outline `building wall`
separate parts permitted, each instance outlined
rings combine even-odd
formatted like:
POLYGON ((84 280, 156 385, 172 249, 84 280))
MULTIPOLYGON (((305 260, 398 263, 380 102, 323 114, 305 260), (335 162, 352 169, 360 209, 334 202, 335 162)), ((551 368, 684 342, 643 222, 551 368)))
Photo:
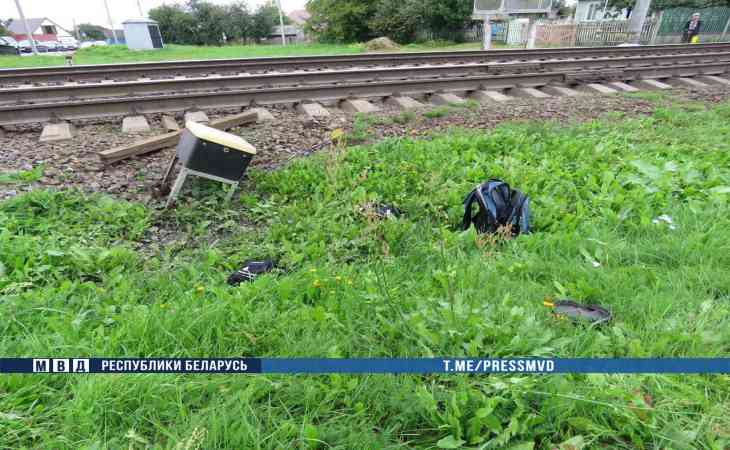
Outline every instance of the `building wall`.
POLYGON ((606 4, 605 0, 598 0, 594 1, 578 1, 575 12, 575 21, 581 22, 588 21, 615 20, 622 20, 626 18, 627 9, 617 10, 609 7, 604 13, 604 8, 606 4))
POLYGON ((149 32, 147 23, 134 23, 130 24, 124 24, 124 34, 128 48, 134 50, 145 50, 154 48, 152 42, 149 32))
MULTIPOLYGON (((40 41, 57 41, 57 35, 53 34, 39 34, 33 33, 33 39, 40 41)), ((27 40, 27 34, 12 34, 12 36, 16 41, 27 40)))
POLYGON ((579 1, 577 5, 576 4, 575 19, 576 21, 580 21, 599 20, 603 18, 603 2, 599 1, 579 1))

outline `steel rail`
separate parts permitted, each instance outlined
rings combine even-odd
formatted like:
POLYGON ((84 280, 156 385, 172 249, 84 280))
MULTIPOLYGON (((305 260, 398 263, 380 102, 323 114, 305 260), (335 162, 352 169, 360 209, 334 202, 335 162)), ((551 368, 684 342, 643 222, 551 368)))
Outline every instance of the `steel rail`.
POLYGON ((702 75, 719 75, 727 72, 730 67, 730 62, 724 61, 682 66, 657 65, 642 67, 629 67, 615 71, 582 71, 577 73, 555 72, 468 76, 410 80, 374 80, 363 82, 273 88, 269 87, 211 92, 198 92, 83 100, 24 105, 0 106, 0 125, 8 125, 45 122, 55 120, 69 120, 181 111, 199 108, 204 109, 239 108, 254 105, 293 103, 312 101, 335 101, 356 97, 386 97, 404 95, 425 95, 437 92, 470 92, 480 90, 500 90, 518 87, 540 87, 552 84, 573 84, 610 78, 616 81, 629 81, 650 78, 661 79, 702 75))
POLYGON ((549 61, 529 63, 476 64, 343 70, 337 71, 297 73, 286 73, 240 76, 225 76, 111 83, 86 84, 0 89, 0 104, 34 103, 75 99, 85 99, 201 91, 233 90, 262 87, 286 86, 291 87, 300 85, 381 80, 423 79, 445 76, 468 76, 484 74, 504 74, 509 73, 575 71, 606 69, 610 70, 657 65, 687 65, 712 62, 730 62, 730 51, 699 54, 650 56, 646 57, 634 56, 580 60, 549 61))
POLYGON ((235 59, 223 60, 201 60, 124 64, 16 69, 0 69, 0 85, 35 84, 71 81, 82 82, 105 80, 130 80, 145 77, 152 78, 170 76, 200 75, 208 73, 229 74, 242 72, 257 73, 276 71, 310 70, 370 66, 460 63, 473 62, 539 61, 570 58, 615 57, 625 55, 648 56, 654 54, 673 54, 727 51, 730 47, 730 43, 714 43, 631 47, 611 47, 510 50, 444 52, 358 54, 354 55, 235 59))

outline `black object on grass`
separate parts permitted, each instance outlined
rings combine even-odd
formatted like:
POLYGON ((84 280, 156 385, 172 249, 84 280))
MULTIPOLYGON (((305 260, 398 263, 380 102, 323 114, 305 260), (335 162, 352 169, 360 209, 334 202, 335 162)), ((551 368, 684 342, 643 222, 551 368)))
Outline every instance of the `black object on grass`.
POLYGON ((374 206, 374 211, 377 216, 381 218, 398 217, 402 214, 400 210, 396 207, 392 205, 386 204, 379 204, 374 206))
POLYGON ((262 274, 270 272, 274 269, 275 266, 273 260, 248 260, 244 263, 242 268, 231 274, 228 278, 227 283, 234 286, 246 281, 254 281, 256 277, 262 274))
POLYGON ((610 312, 601 306, 592 304, 588 305, 581 304, 571 300, 560 300, 553 302, 547 301, 543 302, 545 306, 552 307, 555 315, 561 317, 566 317, 578 321, 584 321, 593 324, 600 324, 608 322, 612 316, 610 312))

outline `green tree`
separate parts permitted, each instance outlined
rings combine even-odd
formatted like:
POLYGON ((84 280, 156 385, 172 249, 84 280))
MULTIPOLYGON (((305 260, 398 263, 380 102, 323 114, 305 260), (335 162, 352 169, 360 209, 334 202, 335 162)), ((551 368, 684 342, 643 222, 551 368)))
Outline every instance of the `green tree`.
POLYGON ((405 44, 410 43, 416 40, 418 31, 422 24, 421 13, 421 4, 419 0, 379 0, 376 6, 376 11, 369 24, 373 32, 390 38, 399 43, 405 44))
POLYGON ((10 35, 8 34, 10 34, 6 27, 9 21, 7 21, 0 19, 0 36, 10 35))
POLYGON ((306 28, 318 37, 319 41, 332 42, 360 42, 368 40, 376 36, 370 25, 375 16, 378 0, 310 0, 306 7, 312 16, 307 22, 306 28))
POLYGON ((104 33, 104 29, 103 27, 87 23, 78 25, 78 30, 80 35, 82 39, 95 40, 106 40, 106 36, 104 33))
POLYGON ((165 42, 181 44, 196 44, 197 23, 195 17, 183 7, 179 5, 164 5, 159 7, 151 9, 148 14, 150 18, 158 22, 159 28, 165 42))
POLYGON ((458 41, 464 40, 464 32, 467 25, 471 22, 471 18, 473 11, 473 0, 422 0, 420 3, 423 23, 424 27, 430 30, 436 38, 458 41))
POLYGON ((195 20, 196 28, 195 38, 198 45, 221 45, 224 41, 224 36, 226 33, 226 27, 227 21, 226 10, 222 7, 203 0, 189 0, 188 7, 195 20))
MULTIPOLYGON (((258 8, 252 18, 252 26, 250 36, 258 42, 272 34, 274 27, 279 24, 279 15, 278 8, 271 1, 258 8)), ((288 23, 288 20, 284 23, 288 23)))
POLYGON ((230 41, 233 40, 237 40, 242 43, 245 43, 248 38, 250 38, 253 31, 253 17, 248 8, 247 4, 241 0, 240 2, 229 5, 225 7, 226 11, 226 20, 225 25, 226 35, 230 41))

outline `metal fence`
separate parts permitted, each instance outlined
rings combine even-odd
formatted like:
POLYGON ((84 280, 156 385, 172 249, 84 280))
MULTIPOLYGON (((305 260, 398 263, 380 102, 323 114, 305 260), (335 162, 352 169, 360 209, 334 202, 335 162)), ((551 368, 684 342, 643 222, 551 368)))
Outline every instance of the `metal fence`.
POLYGON ((699 35, 701 42, 715 42, 730 39, 730 7, 713 7, 711 8, 698 9, 684 8, 675 8, 663 11, 661 15, 661 22, 656 39, 656 44, 676 43, 681 42, 684 29, 686 23, 694 12, 699 12, 702 24, 699 35))
MULTIPOLYGON (((692 13, 697 12, 701 14, 702 25, 700 35, 700 42, 709 42, 730 41, 730 7, 714 7, 696 10, 688 8, 676 8, 663 11, 646 20, 640 38, 640 44, 664 44, 681 42, 684 28, 692 13)), ((537 21, 536 47, 581 47, 617 45, 626 42, 628 35, 628 20, 577 22, 570 20, 537 21)), ((528 24, 526 20, 512 20, 492 23, 492 41, 512 46, 524 46, 528 38, 528 24)), ((464 30, 460 30, 435 33, 431 32, 421 32, 419 37, 424 40, 435 39, 474 42, 482 42, 483 27, 481 22, 475 22, 464 30)))

